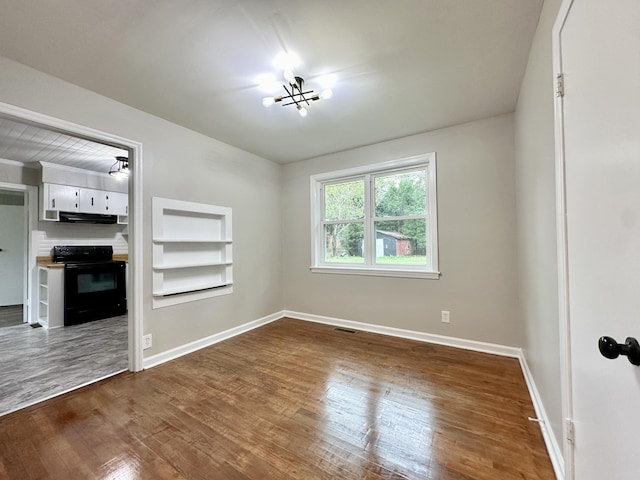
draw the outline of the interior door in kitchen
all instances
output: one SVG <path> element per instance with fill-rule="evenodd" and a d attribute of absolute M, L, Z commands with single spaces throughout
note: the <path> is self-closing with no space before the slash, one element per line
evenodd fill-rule
<path fill-rule="evenodd" d="M 25 296 L 26 283 L 25 270 L 25 254 L 27 246 L 26 223 L 27 213 L 25 197 L 25 192 L 0 188 L 0 307 L 18 305 L 23 305 Z"/>

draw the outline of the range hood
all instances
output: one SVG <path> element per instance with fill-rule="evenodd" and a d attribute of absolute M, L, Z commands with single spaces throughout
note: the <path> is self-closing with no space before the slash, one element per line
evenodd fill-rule
<path fill-rule="evenodd" d="M 98 214 L 90 213 L 68 212 L 59 212 L 59 221 L 69 223 L 79 223 L 102 224 L 117 224 L 117 216 L 115 215 Z"/>

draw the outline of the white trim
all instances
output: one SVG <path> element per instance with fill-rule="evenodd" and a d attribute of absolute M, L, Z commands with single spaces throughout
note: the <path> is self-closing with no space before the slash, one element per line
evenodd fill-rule
<path fill-rule="evenodd" d="M 285 317 L 284 312 L 281 311 L 221 332 L 189 343 L 148 357 L 144 359 L 144 369 L 150 368 L 191 353 L 244 333 L 272 322 L 281 318 Z"/>
<path fill-rule="evenodd" d="M 134 193 L 128 197 L 132 204 L 129 229 L 129 241 L 130 257 L 133 261 L 129 263 L 133 271 L 132 279 L 129 320 L 129 343 L 128 347 L 129 369 L 136 372 L 142 368 L 142 352 L 141 343 L 142 337 L 143 311 L 142 307 L 143 299 L 143 220 L 142 201 L 143 197 L 142 150 L 142 144 L 138 142 L 70 122 L 5 103 L 0 102 L 0 114 L 11 116 L 26 122 L 30 122 L 48 128 L 55 129 L 74 136 L 90 139 L 117 147 L 122 147 L 130 149 L 134 160 L 130 165 L 129 187 Z"/>
<path fill-rule="evenodd" d="M 0 189 L 15 191 L 20 191 L 24 193 L 24 208 L 26 217 L 24 234 L 26 239 L 26 245 L 23 256 L 23 304 L 24 308 L 23 319 L 30 323 L 37 323 L 37 304 L 33 278 L 36 267 L 36 255 L 32 255 L 33 248 L 32 241 L 32 232 L 37 229 L 38 207 L 38 190 L 36 186 L 4 182 L 0 182 Z"/>
<path fill-rule="evenodd" d="M 522 371 L 534 408 L 543 437 L 557 480 L 564 480 L 565 466 L 561 448 L 557 441 L 550 424 L 548 417 L 537 388 L 532 374 L 530 370 L 525 355 L 521 352 L 519 359 Z"/>
<path fill-rule="evenodd" d="M 318 266 L 312 266 L 309 270 L 313 273 L 325 273 L 332 274 L 355 275 L 376 276 L 393 277 L 412 278 L 433 279 L 439 279 L 440 275 L 440 272 L 432 272 L 428 271 L 392 269 L 386 270 L 379 268 L 364 268 L 345 266 L 338 267 Z"/>
<path fill-rule="evenodd" d="M 554 125 L 556 176 L 556 219 L 557 241 L 558 296 L 560 360 L 561 394 L 563 424 L 562 428 L 564 465 L 563 474 L 567 480 L 574 480 L 574 450 L 573 445 L 569 439 L 569 432 L 566 432 L 567 420 L 573 420 L 573 411 L 571 349 L 571 327 L 569 309 L 569 296 L 567 227 L 566 220 L 566 191 L 564 145 L 564 128 L 563 97 L 555 96 L 554 109 Z M 562 54 L 562 44 L 561 33 L 574 0 L 563 0 L 560 6 L 552 32 L 553 88 L 555 93 L 556 75 L 563 73 Z"/>
<path fill-rule="evenodd" d="M 437 161 L 435 151 L 424 154 L 379 163 L 310 175 L 311 273 L 364 275 L 419 278 L 439 279 L 437 200 Z M 411 170 L 412 167 L 426 168 L 427 200 L 425 215 L 393 217 L 397 219 L 424 217 L 427 228 L 427 258 L 430 264 L 423 267 L 419 265 L 386 265 L 381 267 L 375 264 L 375 240 L 374 225 L 376 220 L 373 205 L 374 200 L 370 182 L 374 181 L 374 176 L 395 170 Z M 350 265 L 324 261 L 323 230 L 323 224 L 344 223 L 339 221 L 323 221 L 324 200 L 321 191 L 323 184 L 334 181 L 346 181 L 350 179 L 364 179 L 365 218 L 360 220 L 349 220 L 348 223 L 364 223 L 364 264 Z"/>
<path fill-rule="evenodd" d="M 284 317 L 313 322 L 349 328 L 374 333 L 424 342 L 448 346 L 485 353 L 516 358 L 520 358 L 521 354 L 520 348 L 459 338 L 402 329 L 330 317 L 286 310 L 282 313 Z"/>

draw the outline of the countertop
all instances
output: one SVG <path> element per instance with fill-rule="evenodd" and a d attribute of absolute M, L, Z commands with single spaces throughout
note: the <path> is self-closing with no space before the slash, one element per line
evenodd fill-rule
<path fill-rule="evenodd" d="M 64 263 L 59 263 L 53 262 L 52 256 L 36 256 L 36 262 L 38 266 L 50 268 L 64 268 Z M 115 260 L 124 261 L 128 263 L 128 254 L 113 254 L 112 258 Z"/>

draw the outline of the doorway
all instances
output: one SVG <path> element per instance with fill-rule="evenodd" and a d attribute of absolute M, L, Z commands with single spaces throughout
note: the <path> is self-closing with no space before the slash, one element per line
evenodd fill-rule
<path fill-rule="evenodd" d="M 123 365 L 110 372 L 94 371 L 90 380 L 79 380 L 72 384 L 56 381 L 57 390 L 52 389 L 50 395 L 30 397 L 29 402 L 18 407 L 20 408 L 93 382 L 124 370 L 136 371 L 142 369 L 142 355 L 139 338 L 141 326 L 140 306 L 135 294 L 140 289 L 141 275 L 136 260 L 136 252 L 140 250 L 135 217 L 139 210 L 139 200 L 141 184 L 141 144 L 5 104 L 0 104 L 0 116 L 9 118 L 16 122 L 46 131 L 68 136 L 75 140 L 120 148 L 129 152 L 131 174 L 127 184 L 129 193 L 129 224 L 126 228 L 128 263 L 129 287 L 128 315 L 122 318 L 115 318 L 111 321 L 123 334 L 111 335 L 111 338 L 121 338 Z M 38 268 L 35 260 L 41 254 L 36 247 L 41 239 L 30 237 L 34 231 L 41 237 L 49 238 L 48 232 L 42 233 L 42 229 L 59 230 L 64 227 L 56 222 L 38 221 L 38 185 L 41 181 L 31 171 L 17 175 L 2 175 L 12 181 L 14 177 L 19 180 L 26 178 L 30 185 L 7 183 L 0 183 L 0 207 L 2 202 L 11 204 L 12 217 L 7 219 L 11 225 L 24 224 L 24 228 L 1 229 L 26 231 L 12 242 L 21 241 L 23 252 L 22 259 L 27 274 L 16 283 L 23 284 L 21 300 L 15 305 L 22 306 L 21 335 L 32 335 L 36 331 L 47 336 L 50 345 L 60 342 L 76 342 L 79 337 L 71 334 L 80 333 L 83 328 L 87 336 L 94 336 L 96 330 L 93 325 L 82 326 L 73 332 L 67 327 L 46 330 L 42 328 L 32 329 L 26 322 L 38 328 Z M 54 371 L 48 366 L 49 359 L 55 357 L 56 351 L 45 353 L 23 352 L 19 363 L 30 364 L 37 363 L 43 371 L 43 380 L 46 372 Z M 57 344 L 66 357 L 71 357 L 74 350 Z M 14 305 L 16 294 L 5 302 Z M 19 215 L 16 210 L 21 210 L 23 221 L 16 220 Z M 0 408 L 2 414 L 16 409 Z M 71 228 L 88 227 L 73 224 Z M 100 327 L 108 326 L 106 321 Z M 0 405 L 4 402 L 0 395 Z M 0 241 L 5 242 L 4 238 L 0 236 Z"/>
<path fill-rule="evenodd" d="M 11 224 L 11 228 L 0 228 L 0 328 L 15 326 L 27 322 L 28 314 L 27 297 L 27 257 L 28 243 L 27 226 L 28 214 L 24 191 L 4 188 L 0 188 L 0 225 L 7 226 Z"/>

